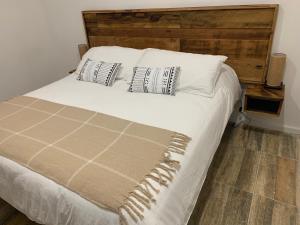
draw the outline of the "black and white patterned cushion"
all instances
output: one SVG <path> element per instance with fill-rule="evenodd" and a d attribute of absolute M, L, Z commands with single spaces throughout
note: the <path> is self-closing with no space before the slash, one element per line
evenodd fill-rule
<path fill-rule="evenodd" d="M 132 81 L 130 85 L 129 92 L 134 92 L 151 93 L 171 95 L 175 95 L 176 85 L 177 78 L 180 71 L 180 67 L 174 67 L 176 66 L 172 67 L 158 68 L 144 67 L 134 67 L 134 73 Z"/>
<path fill-rule="evenodd" d="M 111 86 L 115 80 L 116 77 L 121 67 L 121 63 L 109 63 L 101 61 L 96 61 L 88 58 L 80 69 L 79 75 L 78 76 L 78 80 L 97 83 L 102 84 L 106 86 Z"/>

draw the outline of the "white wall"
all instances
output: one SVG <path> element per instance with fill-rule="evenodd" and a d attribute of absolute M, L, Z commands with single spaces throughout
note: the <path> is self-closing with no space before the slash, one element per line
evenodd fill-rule
<path fill-rule="evenodd" d="M 48 27 L 43 6 L 40 0 L 28 0 L 24 1 L 10 0 L 1 0 L 0 3 L 0 101 L 14 96 L 19 95 L 40 87 L 48 83 L 57 79 L 63 70 L 59 66 L 65 62 L 58 63 L 55 57 L 57 53 L 54 47 L 55 42 L 52 39 Z"/>

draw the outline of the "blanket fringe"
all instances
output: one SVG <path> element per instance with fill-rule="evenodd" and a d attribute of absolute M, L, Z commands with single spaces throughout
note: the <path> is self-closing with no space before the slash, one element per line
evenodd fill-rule
<path fill-rule="evenodd" d="M 147 190 L 150 190 L 149 187 L 156 193 L 158 194 L 159 192 L 159 190 L 154 187 L 149 181 L 145 179 L 146 180 L 142 181 L 142 185 L 143 183 L 145 187 Z"/>
<path fill-rule="evenodd" d="M 129 209 L 130 207 L 130 209 L 135 215 L 139 217 L 140 221 L 141 220 L 144 218 L 142 214 L 134 207 L 134 205 L 129 202 L 127 202 L 126 205 Z"/>
<path fill-rule="evenodd" d="M 123 206 L 119 207 L 120 223 L 122 225 L 129 225 L 125 215 L 123 213 L 125 212 L 136 224 L 139 220 L 143 220 L 144 216 L 143 217 L 144 208 L 151 209 L 151 203 L 155 203 L 156 201 L 153 194 L 157 194 L 161 191 L 153 185 L 150 180 L 158 184 L 158 185 L 168 187 L 168 184 L 173 181 L 175 173 L 180 169 L 180 162 L 175 160 L 171 159 L 171 154 L 174 153 L 184 155 L 187 146 L 190 140 L 188 136 L 178 133 L 174 133 L 170 142 L 164 154 L 164 157 L 158 165 L 152 170 L 150 174 L 146 175 L 144 180 L 142 180 L 140 184 L 136 186 L 134 191 L 130 193 L 127 199 L 125 200 Z"/>
<path fill-rule="evenodd" d="M 142 212 L 144 212 L 144 208 L 137 203 L 135 203 L 137 202 L 133 200 L 132 197 L 130 197 L 126 200 L 129 202 L 130 202 Z"/>

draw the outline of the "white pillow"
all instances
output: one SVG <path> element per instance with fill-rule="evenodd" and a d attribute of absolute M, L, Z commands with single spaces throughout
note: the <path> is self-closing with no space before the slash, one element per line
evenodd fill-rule
<path fill-rule="evenodd" d="M 133 68 L 144 53 L 144 50 L 135 49 L 116 46 L 103 46 L 99 47 L 95 47 L 90 49 L 89 50 L 83 57 L 77 68 L 76 72 L 75 72 L 78 76 L 83 65 L 86 61 L 89 58 L 96 61 L 115 62 L 121 63 L 122 65 L 117 77 L 117 79 L 123 79 L 129 82 L 130 82 L 133 74 Z"/>
<path fill-rule="evenodd" d="M 171 51 L 155 49 L 150 48 L 146 49 L 144 54 L 137 64 L 137 66 L 152 67 L 163 67 L 167 65 L 178 65 L 181 69 L 176 90 L 177 91 L 200 95 L 208 97 L 213 97 L 215 92 L 214 90 L 216 85 L 217 80 L 219 77 L 221 68 L 223 64 L 227 58 L 226 56 L 219 56 L 187 53 Z"/>

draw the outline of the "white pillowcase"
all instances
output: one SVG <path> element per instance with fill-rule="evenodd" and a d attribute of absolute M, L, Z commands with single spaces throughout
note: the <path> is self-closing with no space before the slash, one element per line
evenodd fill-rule
<path fill-rule="evenodd" d="M 83 57 L 77 68 L 76 72 L 75 72 L 78 76 L 83 65 L 86 61 L 89 58 L 96 61 L 115 62 L 121 63 L 122 65 L 120 70 L 116 79 L 123 79 L 127 81 L 128 82 L 130 82 L 133 74 L 133 68 L 144 53 L 144 50 L 135 49 L 116 46 L 103 46 L 99 47 L 95 47 L 90 49 L 89 50 Z"/>
<path fill-rule="evenodd" d="M 219 56 L 187 53 L 164 50 L 154 49 L 150 48 L 146 49 L 144 54 L 137 64 L 137 66 L 142 67 L 163 67 L 167 65 L 178 65 L 181 69 L 176 90 L 182 92 L 200 95 L 207 97 L 214 97 L 216 83 L 219 77 L 222 65 L 226 61 L 227 57 L 225 56 Z"/>

